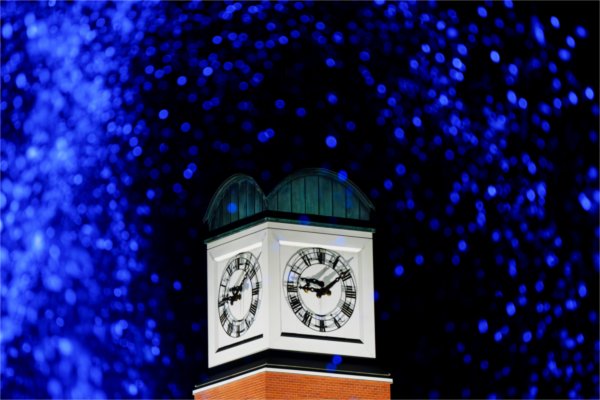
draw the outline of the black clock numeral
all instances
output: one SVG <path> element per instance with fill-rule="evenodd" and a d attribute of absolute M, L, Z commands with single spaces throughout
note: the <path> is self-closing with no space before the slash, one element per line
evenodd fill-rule
<path fill-rule="evenodd" d="M 311 266 L 311 260 L 307 253 L 302 252 L 301 251 L 300 256 L 304 262 L 307 266 Z"/>
<path fill-rule="evenodd" d="M 332 265 L 332 268 L 335 270 L 336 269 L 341 257 L 339 254 L 335 259 Z"/>
<path fill-rule="evenodd" d="M 319 320 L 319 330 L 320 332 L 324 332 L 326 331 L 325 322 L 324 320 Z"/>
<path fill-rule="evenodd" d="M 340 275 L 341 279 L 345 281 L 352 278 L 352 277 L 351 273 L 349 269 L 347 269 L 345 270 L 340 272 Z"/>
<path fill-rule="evenodd" d="M 255 268 L 251 268 L 247 273 L 247 277 L 250 279 L 253 279 L 256 274 L 256 270 Z"/>
<path fill-rule="evenodd" d="M 306 326 L 310 326 L 313 315 L 311 312 L 307 311 L 306 311 L 302 319 L 302 321 Z"/>
<path fill-rule="evenodd" d="M 224 324 L 227 319 L 227 316 L 225 312 L 221 314 L 220 315 L 220 321 L 222 325 Z"/>
<path fill-rule="evenodd" d="M 292 297 L 290 300 L 290 306 L 291 306 L 294 313 L 298 313 L 302 307 L 302 306 L 298 297 Z"/>
<path fill-rule="evenodd" d="M 354 287 L 352 286 L 346 286 L 345 291 L 346 297 L 348 298 L 355 299 L 356 297 L 356 291 Z"/>
<path fill-rule="evenodd" d="M 336 324 L 337 329 L 341 328 L 341 325 L 339 321 L 337 321 L 339 320 L 335 318 L 333 319 L 335 326 Z"/>
<path fill-rule="evenodd" d="M 231 335 L 233 331 L 234 327 L 233 323 L 229 322 L 226 329 L 227 334 L 231 336 Z"/>
<path fill-rule="evenodd" d="M 347 317 L 350 317 L 352 315 L 353 311 L 349 303 L 343 303 L 341 310 Z"/>
<path fill-rule="evenodd" d="M 257 286 L 252 289 L 252 296 L 258 296 L 260 291 L 260 288 Z"/>
<path fill-rule="evenodd" d="M 323 249 L 319 248 L 317 249 L 316 250 L 318 262 L 320 264 L 325 264 L 325 253 Z"/>
<path fill-rule="evenodd" d="M 237 259 L 236 257 L 236 269 L 241 269 L 242 259 L 238 257 Z"/>
<path fill-rule="evenodd" d="M 224 299 L 219 300 L 218 305 L 218 307 L 222 307 L 223 306 L 227 303 L 228 299 L 226 298 L 222 298 Z"/>
<path fill-rule="evenodd" d="M 255 315 L 257 310 L 258 305 L 258 301 L 255 301 L 251 303 L 250 310 L 249 309 L 250 314 Z"/>
<path fill-rule="evenodd" d="M 295 284 L 291 283 L 288 283 L 287 286 L 287 291 L 291 293 L 296 293 L 298 292 L 298 288 Z"/>

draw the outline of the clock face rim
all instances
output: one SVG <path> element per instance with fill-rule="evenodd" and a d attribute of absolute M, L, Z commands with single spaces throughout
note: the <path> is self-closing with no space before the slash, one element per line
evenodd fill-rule
<path fill-rule="evenodd" d="M 356 310 L 358 289 L 354 273 L 350 265 L 350 260 L 346 260 L 343 256 L 334 250 L 316 246 L 310 246 L 301 248 L 292 254 L 285 266 L 283 276 L 283 286 L 287 304 L 296 317 L 304 326 L 320 333 L 327 333 L 336 331 L 343 327 L 351 318 Z M 340 282 L 340 295 L 336 306 L 329 312 L 322 314 L 315 313 L 302 299 L 300 280 L 303 272 L 315 265 L 321 265 L 334 271 L 339 276 L 335 280 Z M 310 289 L 318 294 L 318 288 L 314 287 Z M 326 253 L 321 259 L 319 253 Z"/>
<path fill-rule="evenodd" d="M 225 333 L 231 338 L 236 339 L 242 336 L 248 332 L 256 320 L 256 316 L 260 307 L 262 295 L 262 279 L 261 266 L 259 260 L 260 255 L 256 257 L 250 250 L 238 253 L 229 259 L 222 273 L 217 293 L 217 313 L 219 324 Z M 248 269 L 244 268 L 245 274 L 255 271 L 252 275 L 243 277 L 242 284 L 247 280 L 250 282 L 250 293 L 252 298 L 250 307 L 243 318 L 239 319 L 235 318 L 229 301 L 219 304 L 224 297 L 229 296 L 230 288 L 229 281 L 234 273 L 241 270 L 240 264 L 235 261 L 241 258 L 248 260 L 242 264 L 245 267 L 251 265 Z M 244 290 L 239 295 L 244 296 Z M 248 258 L 243 257 L 248 255 Z"/>

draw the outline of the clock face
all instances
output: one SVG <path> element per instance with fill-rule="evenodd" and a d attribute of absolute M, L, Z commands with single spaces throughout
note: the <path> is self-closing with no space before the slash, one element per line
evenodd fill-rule
<path fill-rule="evenodd" d="M 339 329 L 352 317 L 356 304 L 357 286 L 349 262 L 336 252 L 331 250 L 316 247 L 314 248 L 305 248 L 298 251 L 289 259 L 284 270 L 283 283 L 288 303 L 297 318 L 306 326 L 318 332 L 329 332 Z"/>
<path fill-rule="evenodd" d="M 227 334 L 234 338 L 242 336 L 253 325 L 260 302 L 262 286 L 260 265 L 257 257 L 250 252 L 243 252 L 238 254 L 229 260 L 226 267 L 223 272 L 218 293 L 218 312 L 221 325 Z"/>

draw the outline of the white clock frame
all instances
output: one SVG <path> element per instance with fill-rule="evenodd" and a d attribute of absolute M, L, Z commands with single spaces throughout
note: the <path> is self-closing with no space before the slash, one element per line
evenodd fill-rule
<path fill-rule="evenodd" d="M 234 233 L 207 242 L 208 329 L 209 349 L 208 359 L 210 368 L 266 349 L 273 349 L 370 358 L 375 358 L 375 335 L 372 232 L 368 231 L 266 221 Z M 356 305 L 350 320 L 338 330 L 320 333 L 303 325 L 289 307 L 283 283 L 283 272 L 290 257 L 298 250 L 305 247 L 319 247 L 336 251 L 350 261 L 357 287 Z M 222 272 L 230 258 L 243 251 L 249 251 L 258 256 L 262 274 L 262 289 L 260 305 L 253 324 L 246 333 L 238 338 L 230 338 L 222 328 L 218 319 L 217 302 L 218 287 Z"/>

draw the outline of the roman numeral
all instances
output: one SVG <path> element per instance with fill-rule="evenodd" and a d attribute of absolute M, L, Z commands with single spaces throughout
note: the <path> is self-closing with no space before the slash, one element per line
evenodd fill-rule
<path fill-rule="evenodd" d="M 338 320 L 334 318 L 334 323 L 338 329 L 342 326 L 341 325 Z"/>
<path fill-rule="evenodd" d="M 344 303 L 341 308 L 341 311 L 348 317 L 352 316 L 353 310 L 350 306 L 349 303 Z"/>
<path fill-rule="evenodd" d="M 229 322 L 226 330 L 227 334 L 231 336 L 231 334 L 233 331 L 234 326 L 233 323 Z"/>
<path fill-rule="evenodd" d="M 326 255 L 323 249 L 319 248 L 316 249 L 317 257 L 319 264 L 324 264 L 325 262 L 325 255 Z"/>
<path fill-rule="evenodd" d="M 239 269 L 241 268 L 242 260 L 239 256 L 237 259 L 236 257 L 236 269 L 240 270 Z"/>
<path fill-rule="evenodd" d="M 333 263 L 332 268 L 335 270 L 340 260 L 341 256 L 339 254 L 335 259 Z"/>
<path fill-rule="evenodd" d="M 231 275 L 233 271 L 231 265 L 228 265 L 226 268 L 227 275 L 231 276 L 229 275 Z"/>
<path fill-rule="evenodd" d="M 306 253 L 302 252 L 301 251 L 300 255 L 302 259 L 307 266 L 311 266 L 311 262 L 310 258 Z"/>
<path fill-rule="evenodd" d="M 323 320 L 319 320 L 319 330 L 320 332 L 324 332 L 326 331 L 325 326 L 325 321 Z"/>
<path fill-rule="evenodd" d="M 294 313 L 297 313 L 302 307 L 302 306 L 298 298 L 299 297 L 292 297 L 290 300 L 290 306 L 291 306 Z"/>
<path fill-rule="evenodd" d="M 219 300 L 218 305 L 218 307 L 220 307 L 224 306 L 227 302 L 228 300 L 224 298 L 224 299 Z"/>
<path fill-rule="evenodd" d="M 340 275 L 341 279 L 345 281 L 352 278 L 351 273 L 349 269 L 343 270 L 345 271 L 340 272 Z"/>
<path fill-rule="evenodd" d="M 353 286 L 346 286 L 345 291 L 346 297 L 349 298 L 355 299 L 356 297 L 356 292 Z"/>
<path fill-rule="evenodd" d="M 252 296 L 258 296 L 259 294 L 260 289 L 258 286 L 252 289 Z"/>
<path fill-rule="evenodd" d="M 256 302 L 252 302 L 250 308 L 249 312 L 253 315 L 255 315 L 257 310 L 258 304 L 257 300 Z"/>
<path fill-rule="evenodd" d="M 227 319 L 227 317 L 226 313 L 222 313 L 220 316 L 220 321 L 222 325 L 224 324 Z"/>
<path fill-rule="evenodd" d="M 295 284 L 291 283 L 288 283 L 287 286 L 287 291 L 291 293 L 296 293 L 298 292 L 298 288 Z"/>
<path fill-rule="evenodd" d="M 302 321 L 306 326 L 310 326 L 310 325 L 312 318 L 313 314 L 307 311 L 304 315 Z"/>
<path fill-rule="evenodd" d="M 249 279 L 253 279 L 256 274 L 256 270 L 255 268 L 251 268 L 247 273 L 247 275 Z"/>

